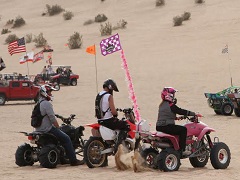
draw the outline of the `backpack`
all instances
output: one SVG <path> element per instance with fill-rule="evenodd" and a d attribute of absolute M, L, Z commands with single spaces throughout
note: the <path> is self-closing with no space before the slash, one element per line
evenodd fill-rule
<path fill-rule="evenodd" d="M 97 117 L 99 119 L 103 118 L 105 114 L 109 109 L 109 107 L 105 112 L 103 111 L 102 110 L 101 103 L 102 105 L 101 101 L 102 103 L 102 97 L 106 94 L 108 94 L 108 92 L 106 92 L 101 95 L 99 93 L 96 97 L 95 102 L 95 117 Z"/>
<path fill-rule="evenodd" d="M 43 100 L 39 102 L 34 106 L 33 112 L 32 110 L 31 121 L 31 126 L 35 128 L 40 127 L 42 123 L 42 119 L 47 115 L 42 116 L 41 113 L 40 108 L 40 104 Z"/>

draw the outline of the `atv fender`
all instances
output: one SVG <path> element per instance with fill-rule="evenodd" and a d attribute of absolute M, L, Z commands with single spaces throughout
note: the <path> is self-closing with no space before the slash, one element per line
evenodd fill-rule
<path fill-rule="evenodd" d="M 200 141 L 206 133 L 215 132 L 215 130 L 214 129 L 209 127 L 205 127 L 199 135 L 198 137 L 198 141 Z"/>
<path fill-rule="evenodd" d="M 169 139 L 173 145 L 173 146 L 175 150 L 179 150 L 180 147 L 179 146 L 178 140 L 175 136 L 161 132 L 160 132 L 153 133 L 153 136 L 163 138 Z"/>

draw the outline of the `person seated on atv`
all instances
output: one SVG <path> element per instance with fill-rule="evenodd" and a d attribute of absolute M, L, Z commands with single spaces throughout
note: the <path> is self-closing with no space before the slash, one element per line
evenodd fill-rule
<path fill-rule="evenodd" d="M 186 146 L 187 128 L 183 126 L 179 125 L 175 125 L 175 120 L 179 120 L 177 119 L 176 114 L 187 116 L 196 116 L 196 115 L 200 117 L 202 115 L 183 109 L 179 108 L 176 104 L 177 103 L 177 99 L 175 97 L 175 92 L 177 92 L 178 91 L 171 87 L 164 87 L 162 92 L 161 93 L 162 102 L 160 103 L 158 113 L 158 117 L 156 125 L 156 130 L 159 131 L 169 134 L 174 135 L 179 135 L 179 140 L 180 152 L 181 156 L 188 155 L 192 152 L 185 151 Z"/>
<path fill-rule="evenodd" d="M 39 128 L 38 126 L 36 129 L 37 132 L 48 133 L 50 133 L 57 137 L 65 148 L 67 156 L 68 156 L 71 167 L 72 166 L 83 165 L 82 161 L 78 160 L 76 157 L 75 151 L 73 147 L 73 145 L 69 136 L 59 129 L 59 125 L 56 119 L 52 104 L 49 102 L 53 100 L 52 91 L 56 91 L 56 89 L 51 86 L 47 84 L 40 86 L 39 95 L 40 109 L 42 116 L 44 116 L 43 121 L 42 119 L 42 123 Z"/>
<path fill-rule="evenodd" d="M 117 149 L 119 144 L 127 137 L 127 132 L 129 131 L 129 127 L 126 121 L 122 121 L 117 118 L 118 114 L 114 104 L 113 93 L 113 91 L 119 92 L 118 88 L 115 82 L 111 79 L 107 79 L 103 84 L 103 90 L 100 92 L 98 94 L 95 101 L 95 115 L 98 119 L 98 123 L 110 129 L 115 130 L 120 130 L 120 132 L 118 136 L 118 140 L 115 147 L 115 153 Z"/>

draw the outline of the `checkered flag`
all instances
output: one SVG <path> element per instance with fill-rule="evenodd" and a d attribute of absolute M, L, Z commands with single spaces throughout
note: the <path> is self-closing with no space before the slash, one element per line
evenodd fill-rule
<path fill-rule="evenodd" d="M 108 38 L 104 39 L 100 42 L 100 47 L 102 55 L 105 56 L 109 54 L 111 54 L 122 49 L 120 42 L 119 35 L 117 34 L 114 35 Z"/>
<path fill-rule="evenodd" d="M 222 49 L 222 53 L 225 54 L 223 53 L 228 53 L 228 45 L 226 45 L 225 48 Z"/>

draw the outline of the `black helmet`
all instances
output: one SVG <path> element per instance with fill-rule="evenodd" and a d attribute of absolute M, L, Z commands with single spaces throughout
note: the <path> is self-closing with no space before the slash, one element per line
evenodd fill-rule
<path fill-rule="evenodd" d="M 115 82 L 111 79 L 107 79 L 103 84 L 103 88 L 107 87 L 109 90 L 113 90 L 117 92 L 119 92 L 118 88 Z"/>

